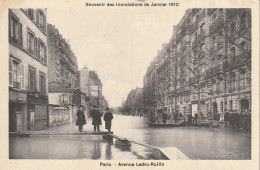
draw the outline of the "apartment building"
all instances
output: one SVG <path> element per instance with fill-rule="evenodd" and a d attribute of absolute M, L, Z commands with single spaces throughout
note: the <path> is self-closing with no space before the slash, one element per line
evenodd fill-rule
<path fill-rule="evenodd" d="M 46 23 L 47 9 L 37 9 L 28 8 L 24 9 L 9 9 L 9 131 L 12 132 L 43 129 L 48 126 L 48 88 L 47 84 L 48 80 L 48 74 L 47 43 Z"/>
<path fill-rule="evenodd" d="M 251 109 L 251 13 L 250 9 L 188 9 L 178 24 L 174 26 L 173 33 L 167 46 L 163 45 L 162 49 L 150 64 L 144 77 L 144 98 L 145 108 L 149 110 L 153 108 L 155 112 L 165 108 L 170 115 L 175 109 L 185 115 L 190 113 L 194 114 L 199 111 L 202 115 L 202 119 L 207 119 L 208 113 L 219 114 L 223 115 L 225 110 L 236 110 L 240 112 Z"/>

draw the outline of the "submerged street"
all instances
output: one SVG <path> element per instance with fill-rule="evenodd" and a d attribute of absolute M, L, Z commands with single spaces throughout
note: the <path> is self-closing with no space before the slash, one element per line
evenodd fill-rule
<path fill-rule="evenodd" d="M 130 116 L 118 115 L 114 114 L 114 118 L 112 122 L 112 130 L 115 135 L 146 144 L 152 145 L 158 147 L 176 147 L 190 158 L 195 160 L 202 159 L 251 159 L 251 134 L 248 132 L 244 132 L 227 127 L 214 128 L 214 131 L 204 127 L 183 127 L 161 128 L 151 128 L 147 125 L 148 120 L 144 118 Z M 60 136 L 56 135 L 48 136 L 42 136 L 21 137 L 10 137 L 9 140 L 10 146 L 9 157 L 12 159 L 97 159 L 104 160 L 143 159 L 154 159 L 150 148 L 133 144 L 129 147 L 124 147 L 115 145 L 115 138 L 113 143 L 103 140 L 102 136 L 84 135 L 70 135 Z M 42 130 L 42 131 L 59 132 L 78 132 L 78 128 L 74 123 L 70 125 L 64 125 Z M 93 131 L 93 127 L 91 124 L 91 120 L 87 120 L 87 125 L 83 126 L 83 131 Z M 104 123 L 103 121 L 101 131 L 104 131 Z"/>

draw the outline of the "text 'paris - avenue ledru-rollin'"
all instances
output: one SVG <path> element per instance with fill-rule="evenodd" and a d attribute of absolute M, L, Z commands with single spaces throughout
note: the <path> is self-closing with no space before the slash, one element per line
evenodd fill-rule
<path fill-rule="evenodd" d="M 134 162 L 136 163 L 130 162 L 132 163 L 126 162 L 113 163 L 109 162 L 100 162 L 100 166 L 119 166 L 117 167 L 121 166 L 132 167 L 139 166 L 137 167 L 148 166 L 146 167 L 150 166 L 154 166 L 156 167 L 160 166 L 164 166 L 166 165 L 162 162 Z"/>

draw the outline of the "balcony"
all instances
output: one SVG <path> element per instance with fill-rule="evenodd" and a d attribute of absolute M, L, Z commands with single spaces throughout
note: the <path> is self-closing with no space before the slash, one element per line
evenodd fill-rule
<path fill-rule="evenodd" d="M 193 24 L 191 30 L 193 32 L 197 29 L 199 21 L 200 22 L 204 17 L 205 19 L 205 10 L 202 10 L 204 11 L 200 13 Z"/>
<path fill-rule="evenodd" d="M 224 16 L 223 15 L 219 17 L 211 24 L 209 29 L 210 33 L 215 32 L 213 31 L 217 30 L 217 28 L 218 28 L 222 25 L 224 24 Z"/>
<path fill-rule="evenodd" d="M 20 88 L 20 83 L 17 82 L 13 82 L 13 88 L 21 89 Z"/>
<path fill-rule="evenodd" d="M 181 29 L 181 34 L 188 34 L 190 32 L 191 26 L 192 25 L 184 25 Z"/>

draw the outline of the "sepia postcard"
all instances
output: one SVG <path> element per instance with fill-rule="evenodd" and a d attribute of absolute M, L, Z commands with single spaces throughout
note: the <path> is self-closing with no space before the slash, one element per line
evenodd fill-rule
<path fill-rule="evenodd" d="M 0 169 L 152 169 L 259 169 L 259 1 L 254 0 L 246 1 L 181 0 L 177 1 L 165 0 L 45 0 L 1 0 L 0 5 L 0 44 L 1 60 L 0 64 L 1 76 L 1 144 Z"/>

